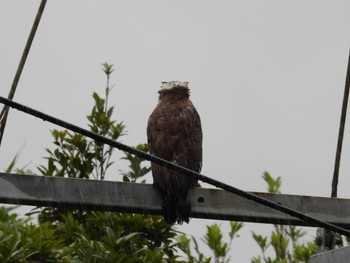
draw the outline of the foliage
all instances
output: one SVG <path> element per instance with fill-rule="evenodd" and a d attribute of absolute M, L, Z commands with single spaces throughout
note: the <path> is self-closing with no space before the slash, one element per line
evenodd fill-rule
<path fill-rule="evenodd" d="M 16 168 L 15 166 L 20 155 L 21 151 L 22 150 L 18 151 L 14 157 L 11 162 L 5 170 L 5 173 L 9 173 L 24 174 L 33 174 L 33 172 L 27 168 L 27 165 L 22 167 L 23 168 Z"/>
<path fill-rule="evenodd" d="M 151 169 L 151 167 L 142 166 L 142 164 L 141 164 L 144 160 L 127 152 L 125 152 L 125 156 L 121 159 L 128 160 L 130 164 L 129 166 L 130 170 L 127 172 L 122 171 L 121 174 L 123 177 L 123 181 L 126 182 L 135 182 L 140 178 L 147 174 Z M 136 146 L 136 149 L 141 151 L 148 152 L 149 148 L 148 144 L 140 144 Z M 146 181 L 144 180 L 143 179 L 142 183 Z"/>
<path fill-rule="evenodd" d="M 309 262 L 311 255 L 316 254 L 316 245 L 314 241 L 305 243 L 299 241 L 305 236 L 306 232 L 301 228 L 294 226 L 274 225 L 274 229 L 269 237 L 258 234 L 252 231 L 252 236 L 261 250 L 262 255 L 253 258 L 251 262 L 254 263 L 259 263 L 263 262 L 268 263 L 286 263 Z M 271 193 L 281 193 L 280 188 L 282 182 L 280 176 L 275 179 L 267 172 L 264 172 L 263 177 L 268 186 L 268 191 Z M 274 259 L 266 255 L 269 248 L 272 248 L 275 254 Z"/>
<path fill-rule="evenodd" d="M 109 167 L 112 165 L 111 159 L 113 152 L 113 147 L 109 146 L 107 147 L 100 142 L 88 139 L 83 135 L 76 133 L 72 133 L 66 130 L 61 131 L 57 130 L 51 131 L 54 140 L 54 144 L 58 147 L 54 150 L 46 149 L 50 157 L 45 157 L 48 161 L 46 166 L 43 165 L 37 168 L 43 175 L 76 178 L 81 178 L 88 179 L 92 176 L 93 178 L 103 180 Z M 118 123 L 110 119 L 113 113 L 114 107 L 108 107 L 107 103 L 109 91 L 108 86 L 105 93 L 106 98 L 101 98 L 97 93 L 93 92 L 93 97 L 95 104 L 92 109 L 91 114 L 87 116 L 89 123 L 90 130 L 96 134 L 116 140 L 124 134 L 125 127 L 122 122 Z"/>
<path fill-rule="evenodd" d="M 78 221 L 70 211 L 62 216 L 62 220 L 56 223 L 46 222 L 36 225 L 28 223 L 29 219 L 25 220 L 18 219 L 16 214 L 10 214 L 9 208 L 0 207 L 0 262 L 45 262 L 163 262 L 164 258 L 169 262 L 176 262 L 176 257 L 172 245 L 173 239 L 176 234 L 166 222 L 160 217 L 156 217 L 137 215 L 128 215 L 122 216 L 118 213 L 106 212 L 90 212 L 85 215 L 85 224 Z"/>
<path fill-rule="evenodd" d="M 240 222 L 230 221 L 230 231 L 228 235 L 229 241 L 224 243 L 223 236 L 221 226 L 217 224 L 207 226 L 207 231 L 202 240 L 209 249 L 213 255 L 213 257 L 207 257 L 202 253 L 197 241 L 193 236 L 189 239 L 184 235 L 180 235 L 178 238 L 181 250 L 185 253 L 186 257 L 186 262 L 195 263 L 208 263 L 212 262 L 219 263 L 223 263 L 230 262 L 230 258 L 229 253 L 231 249 L 232 242 L 234 238 L 239 237 L 237 234 L 240 229 L 245 225 Z M 194 244 L 194 250 L 197 256 L 194 256 L 191 247 L 191 240 Z"/>
<path fill-rule="evenodd" d="M 252 237 L 261 250 L 261 255 L 252 258 L 251 263 L 290 263 L 309 262 L 311 255 L 315 254 L 316 250 L 316 245 L 314 241 L 305 243 L 300 241 L 306 233 L 301 228 L 294 226 L 274 225 L 274 230 L 271 232 L 271 236 L 265 236 L 252 232 Z M 230 222 L 230 230 L 228 238 L 228 243 L 224 241 L 220 225 L 216 224 L 207 227 L 207 231 L 203 239 L 204 244 L 210 249 L 213 257 L 207 257 L 202 253 L 197 241 L 194 237 L 189 238 L 184 235 L 179 236 L 180 249 L 186 254 L 186 262 L 197 263 L 210 263 L 208 262 L 223 263 L 230 262 L 229 252 L 230 252 L 233 239 L 240 236 L 236 235 L 243 226 L 243 223 L 237 222 Z M 263 178 L 268 187 L 268 192 L 273 193 L 281 193 L 280 189 L 282 182 L 281 177 L 273 178 L 269 173 L 265 172 Z M 276 255 L 273 257 L 267 255 L 271 248 Z"/>
<path fill-rule="evenodd" d="M 0 207 L 0 262 L 19 262 L 23 259 L 26 259 L 30 254 L 25 246 L 21 246 L 21 242 L 24 238 L 22 234 L 23 233 L 24 225 L 25 221 L 17 219 L 17 214 L 10 214 L 10 212 L 13 208 Z"/>
<path fill-rule="evenodd" d="M 4 227 L 5 231 L 0 231 L 1 237 L 0 251 L 2 256 L 1 262 L 16 262 L 23 258 L 28 262 L 165 262 L 177 262 L 175 237 L 178 233 L 169 226 L 161 216 L 149 216 L 145 215 L 95 211 L 84 211 L 45 207 L 47 208 L 39 208 L 38 217 L 39 224 L 35 225 L 26 222 L 18 221 L 12 216 L 14 222 L 12 227 Z M 43 175 L 75 178 L 104 180 L 106 173 L 113 163 L 112 159 L 113 148 L 79 134 L 70 132 L 66 130 L 55 130 L 51 131 L 53 137 L 55 149 L 45 149 L 48 154 L 46 165 L 42 165 L 37 168 Z M 113 65 L 105 63 L 102 68 L 107 77 L 107 85 L 104 96 L 93 93 L 94 104 L 90 113 L 87 118 L 90 131 L 113 140 L 119 139 L 125 132 L 125 127 L 122 122 L 112 120 L 114 107 L 108 107 L 108 97 L 110 93 L 109 80 L 110 75 L 113 71 Z M 150 168 L 143 165 L 144 160 L 137 158 L 125 153 L 124 160 L 128 161 L 130 170 L 122 173 L 123 180 L 127 182 L 136 182 L 149 172 Z M 140 144 L 135 147 L 143 151 L 148 152 L 148 145 Z M 7 170 L 14 170 L 17 155 Z"/>

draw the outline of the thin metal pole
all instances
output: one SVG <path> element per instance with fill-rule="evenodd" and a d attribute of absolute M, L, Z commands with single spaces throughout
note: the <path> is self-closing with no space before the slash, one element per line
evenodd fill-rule
<path fill-rule="evenodd" d="M 339 172 L 341 157 L 343 139 L 345 126 L 347 109 L 348 101 L 350 86 L 350 50 L 349 52 L 348 67 L 347 69 L 346 80 L 343 99 L 341 116 L 339 130 L 335 161 L 333 177 L 332 184 L 332 188 L 331 197 L 337 197 L 337 189 L 339 178 Z"/>
<path fill-rule="evenodd" d="M 0 96 L 0 102 L 6 105 L 41 119 L 60 126 L 83 135 L 92 139 L 130 153 L 138 157 L 177 171 L 187 175 L 195 177 L 197 179 L 235 194 L 247 199 L 281 212 L 291 215 L 302 220 L 339 233 L 348 237 L 350 237 L 350 231 L 341 227 L 335 225 L 318 219 L 307 215 L 295 210 L 267 199 L 245 191 L 216 180 L 205 176 L 194 171 L 163 159 L 136 149 L 132 147 L 102 136 L 77 126 L 54 117 L 13 101 L 7 99 Z"/>
<path fill-rule="evenodd" d="M 47 0 L 42 0 L 38 10 L 31 30 L 28 38 L 19 64 L 14 78 L 12 84 L 10 91 L 8 95 L 8 99 L 11 100 L 13 99 L 17 86 L 23 70 L 25 64 L 32 44 L 34 38 L 39 24 L 46 4 Z M 1 144 L 5 128 L 9 111 L 9 107 L 5 106 L 2 110 L 0 114 L 0 146 L 2 145 Z"/>

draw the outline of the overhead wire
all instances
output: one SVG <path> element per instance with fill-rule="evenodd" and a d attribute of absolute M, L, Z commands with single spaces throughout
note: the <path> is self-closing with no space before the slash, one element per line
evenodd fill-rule
<path fill-rule="evenodd" d="M 347 108 L 349 95 L 350 85 L 350 50 L 349 52 L 348 65 L 347 69 L 345 85 L 344 93 L 343 98 L 341 115 L 340 122 L 338 137 L 335 162 L 333 175 L 331 197 L 337 197 L 337 189 L 339 178 L 339 172 L 341 157 L 343 139 L 345 127 Z"/>
<path fill-rule="evenodd" d="M 339 233 L 348 237 L 350 237 L 350 231 L 336 225 L 323 221 L 300 212 L 283 205 L 242 190 L 209 177 L 203 175 L 187 168 L 168 161 L 153 155 L 141 151 L 129 146 L 102 136 L 75 125 L 49 115 L 34 109 L 10 100 L 0 96 L 0 102 L 10 107 L 26 113 L 59 126 L 83 135 L 92 139 L 130 153 L 138 157 L 160 165 L 177 171 L 187 175 L 192 176 L 204 182 L 240 196 L 247 199 L 300 219 L 304 221 Z"/>
<path fill-rule="evenodd" d="M 42 0 L 37 12 L 36 16 L 29 35 L 19 64 L 14 78 L 11 87 L 10 91 L 8 95 L 8 99 L 12 100 L 15 94 L 16 89 L 24 67 L 30 50 L 32 44 L 38 27 L 43 13 L 44 11 L 47 0 Z M 7 118 L 9 113 L 9 109 L 6 105 L 2 110 L 0 114 L 0 147 L 1 145 L 2 139 L 4 134 L 5 128 L 7 122 Z"/>

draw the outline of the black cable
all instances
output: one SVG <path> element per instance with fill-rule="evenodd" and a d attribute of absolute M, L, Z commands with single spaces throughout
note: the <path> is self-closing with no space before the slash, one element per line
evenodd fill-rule
<path fill-rule="evenodd" d="M 24 49 L 22 55 L 21 59 L 19 64 L 14 78 L 12 84 L 8 97 L 8 99 L 12 100 L 14 96 L 18 83 L 20 78 L 30 50 L 33 41 L 38 27 L 46 4 L 47 0 L 42 0 L 37 12 L 36 16 L 29 35 Z M 9 111 L 8 107 L 4 107 L 1 112 L 0 115 L 0 146 L 2 140 L 6 124 Z"/>
<path fill-rule="evenodd" d="M 102 136 L 77 126 L 51 116 L 13 101 L 7 99 L 0 96 L 0 102 L 10 107 L 39 118 L 67 129 L 81 134 L 95 140 L 135 155 L 140 158 L 146 159 L 147 160 L 188 175 L 193 176 L 197 179 L 245 198 L 284 213 L 291 215 L 304 221 L 339 233 L 348 237 L 350 237 L 350 231 L 340 227 L 307 215 L 277 203 L 242 190 L 205 176 L 189 169 L 178 165 L 155 156 L 138 150 L 118 142 Z"/>
<path fill-rule="evenodd" d="M 340 124 L 339 128 L 337 145 L 335 162 L 333 175 L 332 186 L 331 197 L 337 197 L 337 189 L 339 177 L 339 172 L 341 157 L 343 139 L 345 127 L 347 108 L 349 95 L 350 85 L 350 53 L 349 51 L 348 65 L 346 77 L 346 81 L 345 86 L 343 98 L 341 115 Z"/>

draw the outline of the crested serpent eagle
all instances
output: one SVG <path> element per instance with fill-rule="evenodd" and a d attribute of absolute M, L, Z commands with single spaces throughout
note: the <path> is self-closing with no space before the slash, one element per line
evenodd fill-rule
<path fill-rule="evenodd" d="M 190 93 L 187 82 L 171 81 L 173 82 L 163 82 L 159 92 L 159 102 L 149 118 L 147 128 L 147 136 L 150 149 L 150 153 L 166 160 L 195 171 L 200 172 L 202 165 L 202 131 L 200 118 L 198 113 L 189 98 Z M 197 186 L 197 180 L 192 177 L 164 167 L 152 162 L 153 186 L 159 192 L 162 199 L 162 206 L 164 218 L 169 224 L 189 222 L 191 207 L 190 199 L 188 195 L 190 188 Z"/>

